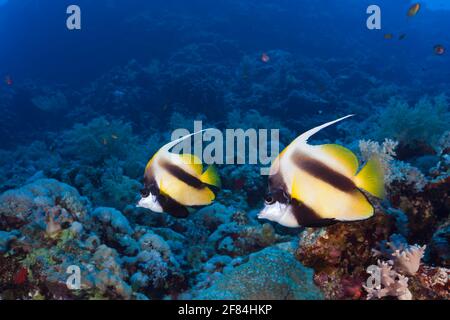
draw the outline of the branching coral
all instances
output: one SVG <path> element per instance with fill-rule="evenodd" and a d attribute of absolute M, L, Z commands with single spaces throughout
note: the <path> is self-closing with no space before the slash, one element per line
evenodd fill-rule
<path fill-rule="evenodd" d="M 401 251 L 397 249 L 392 255 L 394 263 L 394 267 L 399 271 L 406 275 L 414 275 L 419 270 L 421 259 L 423 258 L 426 246 L 413 245 Z"/>
<path fill-rule="evenodd" d="M 390 238 L 391 241 L 384 241 L 380 242 L 380 250 L 373 250 L 374 256 L 383 256 L 389 260 L 386 262 L 378 260 L 377 265 L 368 267 L 368 271 L 371 275 L 363 287 L 367 292 L 367 299 L 380 299 L 389 296 L 397 297 L 400 300 L 412 300 L 412 294 L 408 288 L 408 278 L 405 276 L 413 276 L 418 272 L 426 247 L 415 245 L 409 246 L 404 238 L 398 235 L 392 235 Z"/>
<path fill-rule="evenodd" d="M 114 120 L 110 121 L 104 118 L 97 118 L 86 124 L 77 124 L 71 129 L 63 133 L 61 143 L 60 151 L 62 155 L 71 159 L 76 159 L 88 165 L 102 165 L 105 160 L 113 156 L 119 159 L 124 159 L 131 153 L 136 150 L 138 145 L 135 137 L 132 133 L 132 129 L 130 123 L 125 123 L 119 120 Z"/>
<path fill-rule="evenodd" d="M 359 140 L 359 147 L 362 158 L 366 161 L 373 157 L 379 158 L 385 170 L 385 184 L 389 187 L 394 182 L 401 182 L 413 188 L 417 191 L 421 191 L 428 182 L 423 173 L 418 169 L 405 162 L 396 160 L 395 158 L 396 154 L 396 147 L 398 146 L 398 142 L 390 139 L 385 139 L 383 143 L 381 144 L 375 141 L 367 140 Z"/>
<path fill-rule="evenodd" d="M 408 288 L 408 278 L 398 273 L 394 270 L 392 270 L 392 266 L 385 262 L 378 260 L 377 266 L 374 266 L 372 272 L 374 279 L 374 283 L 367 283 L 367 285 L 363 285 L 363 287 L 367 292 L 367 299 L 380 299 L 389 296 L 397 297 L 400 300 L 412 300 L 412 295 Z"/>
<path fill-rule="evenodd" d="M 394 161 L 396 154 L 395 150 L 399 142 L 389 139 L 385 139 L 383 143 L 381 144 L 375 141 L 367 140 L 359 140 L 359 149 L 361 154 L 364 161 L 367 161 L 373 157 L 375 157 L 380 160 L 384 168 L 385 172 L 385 182 L 388 184 L 394 180 L 394 172 L 392 172 L 392 162 Z"/>
<path fill-rule="evenodd" d="M 424 98 L 417 103 L 414 107 L 410 107 L 407 102 L 395 99 L 391 99 L 386 109 L 381 111 L 378 120 L 379 128 L 376 133 L 377 137 L 383 139 L 387 137 L 393 138 L 406 145 L 410 145 L 416 142 L 425 142 L 430 144 L 434 144 L 448 128 L 450 121 L 450 113 L 448 110 L 448 104 L 446 96 L 442 95 L 435 97 L 432 101 L 428 98 Z"/>

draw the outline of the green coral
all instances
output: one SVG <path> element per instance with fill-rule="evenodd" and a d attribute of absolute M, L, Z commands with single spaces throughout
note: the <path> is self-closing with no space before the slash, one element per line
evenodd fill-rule
<path fill-rule="evenodd" d="M 286 247 L 291 244 L 287 244 L 267 248 L 259 252 L 251 254 L 248 262 L 233 269 L 225 274 L 215 282 L 213 286 L 201 293 L 198 299 L 228 299 L 232 300 L 239 299 L 261 300 L 274 299 L 299 299 L 303 300 L 318 299 L 323 299 L 322 294 L 313 282 L 313 270 L 306 267 L 296 260 L 291 252 Z"/>
<path fill-rule="evenodd" d="M 391 98 L 387 107 L 378 115 L 378 127 L 375 132 L 376 137 L 381 140 L 387 137 L 394 139 L 406 145 L 411 145 L 417 142 L 425 142 L 429 144 L 435 144 L 437 141 L 448 128 L 450 121 L 450 115 L 447 98 L 444 94 L 431 99 L 427 97 L 422 99 L 412 107 L 405 101 L 394 98 Z"/>

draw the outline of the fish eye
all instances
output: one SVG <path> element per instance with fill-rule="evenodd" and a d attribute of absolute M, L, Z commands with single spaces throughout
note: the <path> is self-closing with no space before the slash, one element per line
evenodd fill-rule
<path fill-rule="evenodd" d="M 141 196 L 145 198 L 149 196 L 150 194 L 150 190 L 147 188 L 145 188 L 140 191 Z"/>
<path fill-rule="evenodd" d="M 265 204 L 267 205 L 271 205 L 275 203 L 275 200 L 273 196 L 269 194 L 267 196 L 266 194 L 265 200 Z"/>

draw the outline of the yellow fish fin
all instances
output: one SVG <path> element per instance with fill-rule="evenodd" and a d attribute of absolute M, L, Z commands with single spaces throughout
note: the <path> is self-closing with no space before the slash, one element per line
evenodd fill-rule
<path fill-rule="evenodd" d="M 326 144 L 318 147 L 324 152 L 331 157 L 340 163 L 348 172 L 349 176 L 353 177 L 356 173 L 358 169 L 359 165 L 358 159 L 354 153 L 348 149 L 342 146 L 335 144 Z"/>
<path fill-rule="evenodd" d="M 384 180 L 384 170 L 383 166 L 378 158 L 371 158 L 355 177 L 354 181 L 357 187 L 363 189 L 373 195 L 381 199 L 385 197 Z"/>
<path fill-rule="evenodd" d="M 159 185 L 160 191 L 164 194 L 168 196 L 180 204 L 187 206 L 195 206 L 208 205 L 215 199 L 215 195 L 210 189 L 206 187 L 199 189 L 190 186 L 179 180 L 175 177 L 169 174 L 164 174 L 160 179 Z"/>
<path fill-rule="evenodd" d="M 207 169 L 201 176 L 200 179 L 202 182 L 212 186 L 214 186 L 218 188 L 221 188 L 221 180 L 216 167 L 211 165 Z"/>
<path fill-rule="evenodd" d="M 302 197 L 300 189 L 300 183 L 296 180 L 300 179 L 298 177 L 294 177 L 293 179 L 291 191 L 291 198 L 294 198 L 299 201 L 302 201 Z"/>
<path fill-rule="evenodd" d="M 342 191 L 327 183 L 315 177 L 303 172 L 300 172 L 292 185 L 292 190 L 293 198 L 297 199 L 314 211 L 317 216 L 323 219 L 335 219 L 341 221 L 354 221 L 367 219 L 373 215 L 374 211 L 373 207 L 370 203 L 365 195 L 361 191 L 356 188 L 352 191 Z"/>
<path fill-rule="evenodd" d="M 340 221 L 355 221 L 364 220 L 372 217 L 374 213 L 374 209 L 364 194 L 361 191 L 357 190 L 348 197 L 341 198 L 336 204 L 338 209 L 336 213 L 335 218 Z M 342 205 L 341 209 L 338 207 Z M 346 208 L 345 210 L 342 208 Z"/>
<path fill-rule="evenodd" d="M 202 162 L 197 156 L 190 154 L 181 154 L 179 155 L 183 163 L 188 166 L 199 176 L 201 175 L 203 171 L 203 167 Z"/>

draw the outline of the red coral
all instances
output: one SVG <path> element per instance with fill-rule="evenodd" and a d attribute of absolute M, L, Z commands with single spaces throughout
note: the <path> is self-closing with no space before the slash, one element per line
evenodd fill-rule
<path fill-rule="evenodd" d="M 14 278 L 14 282 L 16 285 L 20 285 L 25 283 L 27 279 L 28 273 L 28 272 L 27 268 L 23 267 L 17 272 L 17 273 Z"/>

